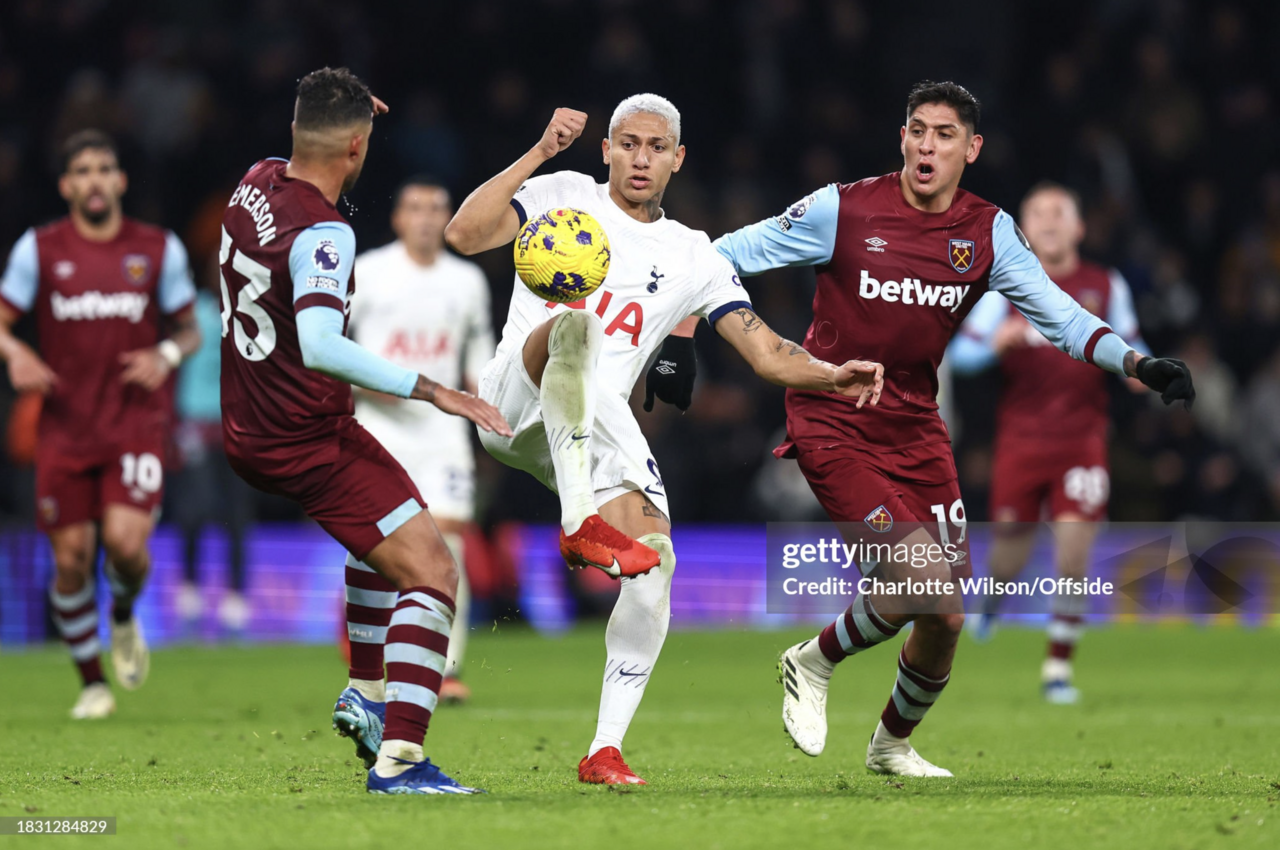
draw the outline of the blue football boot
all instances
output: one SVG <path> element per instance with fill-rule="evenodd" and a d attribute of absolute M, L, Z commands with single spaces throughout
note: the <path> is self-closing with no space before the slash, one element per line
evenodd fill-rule
<path fill-rule="evenodd" d="M 349 687 L 343 691 L 335 705 L 332 717 L 333 728 L 341 735 L 353 739 L 357 747 L 357 753 L 368 769 L 373 767 L 382 741 L 386 707 L 384 702 L 375 702 L 365 697 L 356 689 Z"/>
<path fill-rule="evenodd" d="M 482 790 L 461 785 L 446 774 L 428 758 L 420 762 L 410 762 L 399 759 L 394 761 L 411 765 L 407 770 L 394 777 L 382 777 L 372 768 L 368 771 L 367 792 L 378 794 L 469 794 L 486 793 Z"/>

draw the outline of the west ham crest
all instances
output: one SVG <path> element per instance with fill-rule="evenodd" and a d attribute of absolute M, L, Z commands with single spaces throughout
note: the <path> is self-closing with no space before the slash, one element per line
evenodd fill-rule
<path fill-rule="evenodd" d="M 954 269 L 960 273 L 965 273 L 970 269 L 974 258 L 974 242 L 970 240 L 951 239 L 949 243 L 949 259 Z"/>
<path fill-rule="evenodd" d="M 863 521 L 874 531 L 880 533 L 887 532 L 892 529 L 894 522 L 893 517 L 882 504 L 868 514 Z"/>
<path fill-rule="evenodd" d="M 139 285 L 145 282 L 148 276 L 150 261 L 146 254 L 128 254 L 123 258 L 122 265 L 123 273 L 126 281 L 134 285 Z"/>

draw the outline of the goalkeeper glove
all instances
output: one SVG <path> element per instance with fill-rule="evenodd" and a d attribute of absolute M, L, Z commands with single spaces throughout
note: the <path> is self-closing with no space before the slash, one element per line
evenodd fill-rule
<path fill-rule="evenodd" d="M 655 396 L 663 402 L 675 405 L 681 412 L 690 408 L 697 369 L 693 337 L 669 336 L 665 340 L 646 376 L 646 398 L 642 409 L 651 413 Z"/>
<path fill-rule="evenodd" d="M 1161 394 L 1162 400 L 1166 406 L 1178 399 L 1184 400 L 1184 407 L 1190 410 L 1196 395 L 1190 371 L 1184 362 L 1170 358 L 1145 357 L 1138 361 L 1135 370 L 1136 376 L 1143 384 Z"/>

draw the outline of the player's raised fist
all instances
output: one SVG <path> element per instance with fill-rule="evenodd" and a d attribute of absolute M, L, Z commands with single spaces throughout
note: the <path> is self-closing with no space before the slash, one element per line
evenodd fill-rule
<path fill-rule="evenodd" d="M 554 113 L 538 144 L 538 148 L 545 158 L 550 159 L 571 145 L 583 132 L 587 118 L 586 113 L 566 108 L 557 108 Z"/>
<path fill-rule="evenodd" d="M 869 361 L 851 360 L 836 368 L 834 380 L 835 392 L 847 397 L 856 398 L 858 408 L 869 402 L 874 406 L 878 404 L 884 385 L 884 369 L 881 364 Z"/>

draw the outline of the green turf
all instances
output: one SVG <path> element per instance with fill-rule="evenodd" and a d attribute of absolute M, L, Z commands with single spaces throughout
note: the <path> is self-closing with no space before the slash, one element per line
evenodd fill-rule
<path fill-rule="evenodd" d="M 1041 635 L 1007 629 L 989 646 L 963 641 L 950 688 L 913 740 L 926 757 L 956 772 L 956 779 L 887 781 L 864 772 L 864 746 L 891 686 L 896 649 L 886 646 L 844 664 L 830 696 L 831 736 L 824 756 L 811 760 L 790 747 L 781 726 L 773 658 L 800 633 L 673 633 L 628 740 L 627 758 L 652 785 L 624 792 L 578 785 L 575 767 L 591 738 L 603 655 L 600 625 L 552 640 L 515 628 L 473 637 L 467 678 L 477 693 L 471 706 L 440 710 L 428 740 L 428 753 L 460 779 L 492 792 L 477 798 L 392 798 L 367 796 L 352 747 L 329 730 L 329 711 L 345 676 L 334 650 L 323 648 L 182 649 L 157 652 L 145 690 L 118 694 L 119 711 L 107 722 L 75 723 L 64 719 L 75 694 L 70 663 L 55 649 L 0 657 L 5 706 L 0 751 L 0 815 L 115 815 L 118 837 L 0 838 L 7 845 L 80 843 L 126 847 L 358 848 L 561 847 L 582 848 L 824 848 L 916 846 L 1042 848 L 1280 847 L 1280 674 L 1280 631 L 1190 627 L 1108 628 L 1088 634 L 1077 679 L 1086 699 L 1079 707 L 1046 707 L 1036 695 Z"/>

